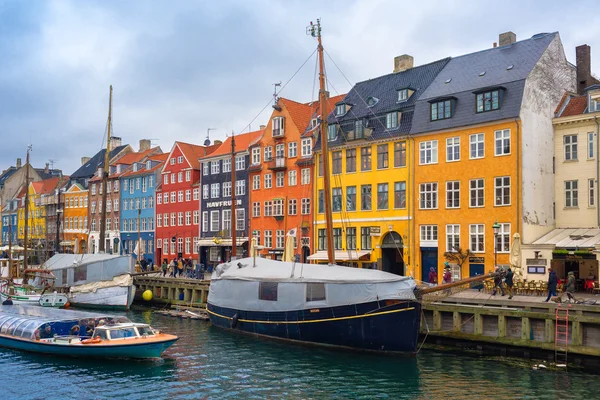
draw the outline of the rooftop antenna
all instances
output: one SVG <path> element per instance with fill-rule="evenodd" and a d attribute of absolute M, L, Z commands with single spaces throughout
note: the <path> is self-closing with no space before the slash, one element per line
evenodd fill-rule
<path fill-rule="evenodd" d="M 49 161 L 50 169 L 53 170 L 54 168 L 55 161 L 56 162 L 60 160 L 51 159 L 47 160 Z"/>
<path fill-rule="evenodd" d="M 205 140 L 204 143 L 205 146 L 209 146 L 210 144 L 210 140 L 209 135 L 211 130 L 216 130 L 216 128 L 208 128 L 207 131 L 207 135 Z"/>
<path fill-rule="evenodd" d="M 276 104 L 278 99 L 277 94 L 277 88 L 280 87 L 281 87 L 282 82 L 280 81 L 281 82 L 271 84 L 274 86 L 274 91 L 273 96 L 274 100 L 274 104 Z"/>

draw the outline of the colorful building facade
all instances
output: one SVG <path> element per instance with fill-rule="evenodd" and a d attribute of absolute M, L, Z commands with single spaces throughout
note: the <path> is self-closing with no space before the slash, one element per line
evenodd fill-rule
<path fill-rule="evenodd" d="M 62 208 L 63 214 L 61 238 L 59 245 L 62 253 L 66 253 L 83 254 L 88 252 L 89 217 L 88 205 L 89 199 L 88 194 L 88 190 L 78 183 L 73 183 L 61 196 L 63 201 Z"/>

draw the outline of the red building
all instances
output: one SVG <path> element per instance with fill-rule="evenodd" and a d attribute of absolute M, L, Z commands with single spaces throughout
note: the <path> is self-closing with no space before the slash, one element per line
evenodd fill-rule
<path fill-rule="evenodd" d="M 200 216 L 200 183 L 201 175 L 199 159 L 212 153 L 220 146 L 220 141 L 207 147 L 180 142 L 175 142 L 161 171 L 162 179 L 156 190 L 156 235 L 156 257 L 157 263 L 164 259 L 170 260 L 179 257 L 197 259 Z"/>

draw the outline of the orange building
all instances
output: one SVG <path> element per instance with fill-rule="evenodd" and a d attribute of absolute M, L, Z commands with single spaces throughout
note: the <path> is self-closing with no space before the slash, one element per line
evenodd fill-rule
<path fill-rule="evenodd" d="M 89 230 L 88 221 L 88 190 L 84 188 L 78 183 L 74 183 L 63 193 L 63 224 L 62 237 L 59 243 L 62 252 L 80 254 L 87 253 L 87 246 Z"/>

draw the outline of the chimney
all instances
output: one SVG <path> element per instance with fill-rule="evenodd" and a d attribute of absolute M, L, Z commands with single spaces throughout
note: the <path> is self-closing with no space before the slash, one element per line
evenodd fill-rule
<path fill-rule="evenodd" d="M 499 45 L 500 47 L 509 45 L 516 42 L 516 34 L 511 31 L 507 31 L 509 32 L 501 33 L 499 36 Z"/>
<path fill-rule="evenodd" d="M 21 158 L 17 158 L 16 161 L 16 168 L 21 168 L 22 164 L 21 162 Z"/>
<path fill-rule="evenodd" d="M 142 152 L 150 149 L 151 147 L 151 141 L 148 139 L 141 139 L 139 142 L 139 151 Z"/>
<path fill-rule="evenodd" d="M 493 42 L 493 48 L 496 48 L 497 46 L 497 42 Z"/>
<path fill-rule="evenodd" d="M 122 141 L 120 137 L 113 136 L 112 135 L 110 144 L 111 150 L 111 151 L 117 147 L 121 146 L 122 145 Z"/>
<path fill-rule="evenodd" d="M 583 95 L 585 88 L 596 82 L 591 75 L 591 48 L 587 44 L 576 46 L 576 68 L 577 90 L 578 94 Z"/>
<path fill-rule="evenodd" d="M 394 58 L 394 68 L 393 72 L 395 73 L 404 71 L 413 68 L 414 62 L 414 60 L 412 56 L 405 54 L 404 55 L 398 56 Z"/>
<path fill-rule="evenodd" d="M 45 165 L 44 173 L 48 174 L 49 172 L 49 165 L 48 161 Z"/>
<path fill-rule="evenodd" d="M 90 159 L 90 157 L 81 157 L 81 165 L 85 165 Z"/>
<path fill-rule="evenodd" d="M 222 141 L 220 140 L 214 140 L 214 143 L 212 144 L 217 145 L 221 145 L 222 143 Z"/>
<path fill-rule="evenodd" d="M 266 129 L 266 125 L 259 125 L 259 130 L 265 130 Z"/>

